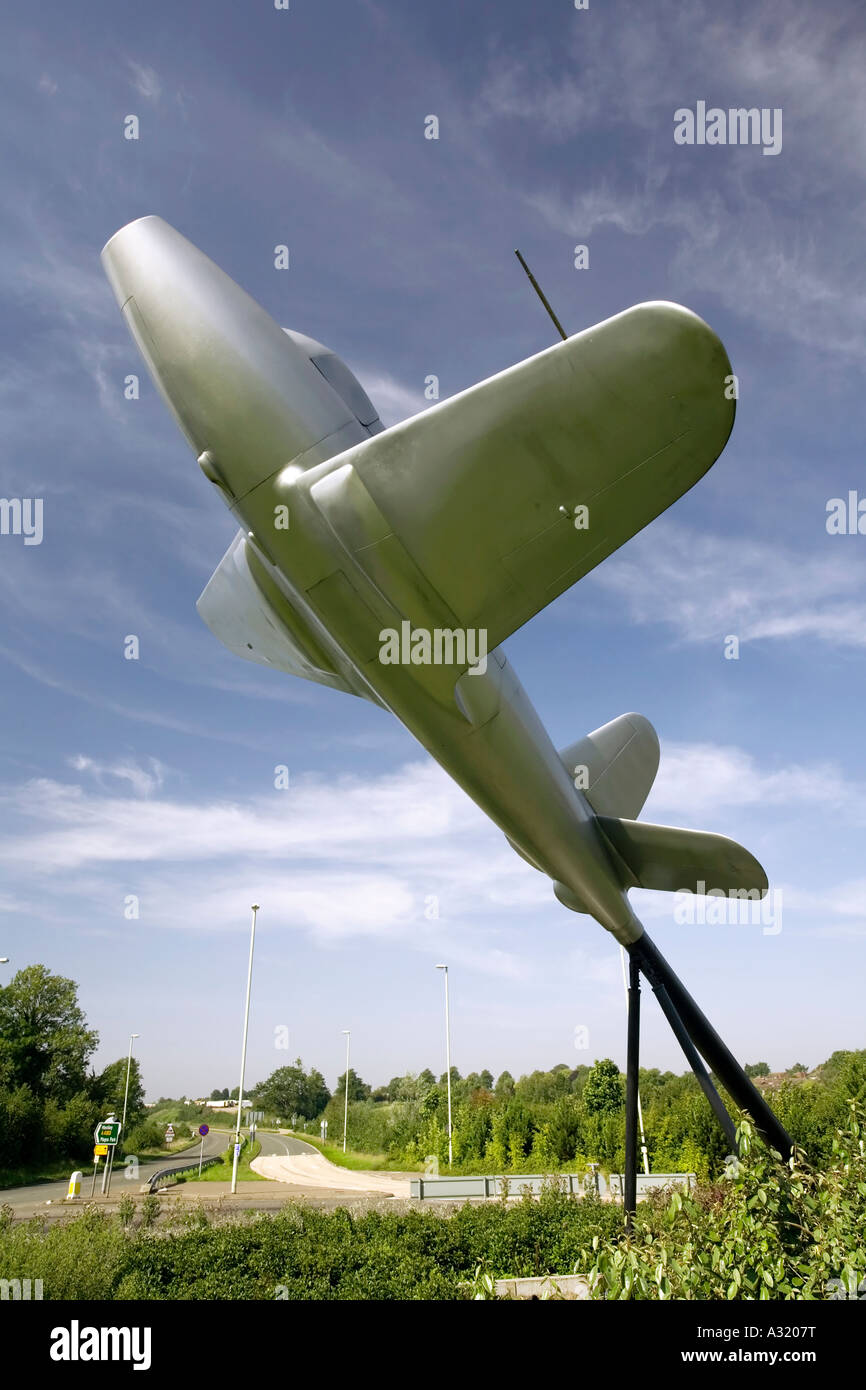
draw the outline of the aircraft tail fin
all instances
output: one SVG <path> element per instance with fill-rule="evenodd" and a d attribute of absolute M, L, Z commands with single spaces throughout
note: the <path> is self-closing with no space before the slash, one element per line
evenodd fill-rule
<path fill-rule="evenodd" d="M 599 815 L 598 823 L 622 873 L 625 886 L 670 891 L 738 893 L 761 899 L 769 889 L 766 872 L 750 852 L 733 840 L 715 833 L 691 830 Z"/>
<path fill-rule="evenodd" d="M 659 767 L 659 740 L 651 723 L 643 715 L 627 712 L 560 751 L 559 756 L 577 786 L 581 789 L 597 815 L 636 818 L 645 803 Z"/>

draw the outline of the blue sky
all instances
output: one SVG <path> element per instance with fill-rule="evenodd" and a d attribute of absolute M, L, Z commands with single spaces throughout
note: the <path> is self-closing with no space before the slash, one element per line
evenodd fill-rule
<path fill-rule="evenodd" d="M 7 6 L 0 26 L 2 376 L 2 496 L 44 498 L 43 543 L 1 536 L 0 953 L 75 977 L 104 1062 L 122 1054 L 133 1030 L 150 1097 L 237 1084 L 250 902 L 261 903 L 247 1075 L 253 1082 L 298 1054 L 336 1079 L 349 1026 L 357 1071 L 374 1084 L 407 1069 L 444 1069 L 440 959 L 451 965 L 454 1063 L 461 1069 L 523 1070 L 625 1055 L 619 948 L 588 918 L 571 914 L 391 718 L 365 702 L 236 660 L 206 632 L 193 605 L 235 530 L 143 372 L 97 261 L 102 244 L 126 221 L 157 212 L 205 250 L 285 325 L 325 341 L 354 368 L 388 424 L 424 408 L 424 378 L 437 374 L 445 397 L 549 345 L 553 331 L 512 256 L 520 245 L 570 333 L 644 299 L 676 299 L 703 315 L 724 340 L 741 385 L 737 421 L 723 458 L 690 495 L 507 642 L 506 650 L 559 746 L 631 708 L 647 715 L 660 732 L 663 764 L 645 816 L 734 835 L 761 858 L 783 905 L 782 927 L 678 925 L 670 896 L 635 894 L 648 927 L 739 1057 L 782 1067 L 864 1045 L 862 995 L 866 940 L 863 684 L 866 673 L 866 537 L 827 535 L 827 500 L 864 490 L 866 27 L 858 4 L 600 4 L 346 2 L 121 4 Z M 783 110 L 783 150 L 674 144 L 674 110 L 699 102 Z M 654 1004 L 646 1004 L 644 1063 L 681 1070 L 685 1065 Z M 141 399 L 123 400 L 126 373 L 142 373 Z M 275 271 L 273 247 L 290 246 L 291 270 Z M 140 661 L 123 660 L 125 635 L 140 637 Z M 574 270 L 574 245 L 589 245 L 590 269 Z M 139 115 L 140 140 L 122 138 L 126 115 Z M 289 766 L 289 790 L 274 789 L 275 765 Z M 439 116 L 440 139 L 424 140 L 427 115 Z M 739 660 L 724 659 L 727 635 L 740 637 Z M 138 920 L 123 917 L 128 894 L 140 899 Z"/>

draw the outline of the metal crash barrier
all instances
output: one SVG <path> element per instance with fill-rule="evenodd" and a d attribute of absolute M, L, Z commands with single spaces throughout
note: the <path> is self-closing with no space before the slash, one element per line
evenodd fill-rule
<path fill-rule="evenodd" d="M 599 1171 L 583 1176 L 577 1173 L 500 1176 L 457 1176 L 416 1178 L 410 1181 L 410 1197 L 421 1200 L 437 1199 L 441 1200 L 486 1199 L 530 1195 L 539 1196 L 545 1188 L 555 1187 L 568 1195 L 579 1196 L 589 1193 L 618 1200 L 622 1200 L 623 1174 L 612 1173 L 607 1180 Z M 660 1173 L 646 1175 L 638 1173 L 637 1184 L 638 1195 L 646 1195 L 650 1190 L 682 1188 L 690 1192 L 696 1181 L 695 1173 Z"/>
<path fill-rule="evenodd" d="M 151 1194 L 166 1179 L 190 1171 L 198 1172 L 200 1164 L 198 1158 L 193 1162 L 161 1170 L 152 1176 L 143 1186 L 142 1190 L 147 1189 Z M 205 1158 L 201 1163 L 202 1169 L 211 1165 L 222 1161 L 222 1155 Z"/>

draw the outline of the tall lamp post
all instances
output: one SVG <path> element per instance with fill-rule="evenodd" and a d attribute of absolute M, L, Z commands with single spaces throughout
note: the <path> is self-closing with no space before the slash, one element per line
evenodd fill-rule
<path fill-rule="evenodd" d="M 236 1195 L 237 1185 L 237 1175 L 240 1147 L 241 1115 L 243 1100 L 250 1000 L 256 921 L 259 905 L 255 904 L 251 906 L 252 920 L 244 1021 L 237 1118 L 234 1146 L 231 1188 L 231 1193 Z"/>
<path fill-rule="evenodd" d="M 452 1165 L 452 1113 L 451 1080 L 450 1022 L 448 968 L 447 964 L 437 964 L 436 968 L 444 972 L 445 990 L 445 1018 L 446 1040 L 446 1065 L 448 1116 L 448 1157 L 449 1169 Z"/>
<path fill-rule="evenodd" d="M 133 1040 L 141 1035 L 133 1032 L 130 1036 L 129 1045 L 123 1108 L 121 1127 L 121 1135 L 125 1134 L 125 1126 L 127 1113 L 128 1095 L 131 1066 L 131 1061 Z"/>
<path fill-rule="evenodd" d="M 346 1062 L 345 1081 L 344 1112 L 344 1122 L 343 1151 L 345 1154 L 347 1147 L 348 1096 L 349 1076 L 350 1040 L 350 1030 L 344 1028 L 343 1032 L 346 1036 Z"/>

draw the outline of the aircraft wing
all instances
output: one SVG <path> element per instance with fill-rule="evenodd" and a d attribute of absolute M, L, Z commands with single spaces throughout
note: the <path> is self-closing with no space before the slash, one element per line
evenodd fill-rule
<path fill-rule="evenodd" d="M 349 464 L 395 540 L 461 627 L 487 629 L 488 648 L 493 648 L 655 518 L 700 479 L 721 453 L 732 427 L 736 402 L 729 399 L 731 366 L 720 340 L 700 318 L 674 303 L 652 302 L 632 308 L 517 365 L 340 454 L 341 465 Z M 363 567 L 383 538 L 357 535 L 356 558 Z"/>
<path fill-rule="evenodd" d="M 195 605 L 199 615 L 215 636 L 234 654 L 252 662 L 278 669 L 348 693 L 353 693 L 378 703 L 376 696 L 347 672 L 339 670 L 312 630 L 281 594 L 242 532 L 238 532 Z"/>

